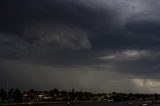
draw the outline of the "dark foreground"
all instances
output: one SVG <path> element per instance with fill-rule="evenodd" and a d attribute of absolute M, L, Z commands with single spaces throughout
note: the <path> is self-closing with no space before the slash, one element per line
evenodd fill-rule
<path fill-rule="evenodd" d="M 106 103 L 71 103 L 69 104 L 65 103 L 61 104 L 57 104 L 53 103 L 54 104 L 50 103 L 52 104 L 32 104 L 18 105 L 8 105 L 11 106 L 143 106 L 141 104 L 143 103 L 139 102 L 133 102 L 131 103 L 133 104 L 129 104 L 132 102 L 125 102 L 112 103 L 108 103 L 104 102 Z M 160 104 L 154 104 L 151 106 L 160 106 Z"/>

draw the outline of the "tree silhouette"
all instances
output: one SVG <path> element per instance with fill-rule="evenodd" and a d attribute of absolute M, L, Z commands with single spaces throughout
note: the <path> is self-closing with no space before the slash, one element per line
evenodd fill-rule
<path fill-rule="evenodd" d="M 16 89 L 15 89 L 14 93 L 14 97 L 13 98 L 16 103 L 21 103 L 22 101 L 22 96 L 21 92 L 18 88 Z"/>
<path fill-rule="evenodd" d="M 7 93 L 4 89 L 0 89 L 0 97 L 3 101 L 4 100 L 7 98 Z"/>

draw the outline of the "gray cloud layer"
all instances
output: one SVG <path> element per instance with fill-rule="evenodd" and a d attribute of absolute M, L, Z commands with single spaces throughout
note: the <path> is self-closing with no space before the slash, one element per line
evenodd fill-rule
<path fill-rule="evenodd" d="M 10 87 L 17 86 L 23 88 L 35 88 L 46 89 L 56 87 L 63 89 L 69 89 L 74 88 L 82 90 L 100 91 L 103 92 L 107 90 L 112 90 L 126 92 L 155 92 L 152 88 L 159 89 L 159 62 L 158 58 L 160 57 L 159 49 L 160 43 L 159 33 L 160 24 L 159 15 L 159 1 L 143 0 L 83 0 L 79 1 L 67 0 L 17 0 L 11 1 L 1 0 L 0 3 L 0 56 L 0 78 L 3 86 L 4 81 L 8 79 L 12 83 Z M 125 88 L 125 85 L 129 85 L 131 88 Z"/>

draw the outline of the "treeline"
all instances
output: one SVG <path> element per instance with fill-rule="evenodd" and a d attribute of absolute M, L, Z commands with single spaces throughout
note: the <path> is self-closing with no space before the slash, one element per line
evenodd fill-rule
<path fill-rule="evenodd" d="M 32 89 L 27 91 L 21 91 L 17 88 L 18 89 L 10 89 L 8 92 L 3 89 L 0 89 L 0 102 L 2 101 L 6 101 L 9 103 L 14 103 L 31 102 L 62 102 L 73 101 L 77 102 L 84 101 L 120 101 L 139 100 L 159 100 L 160 98 L 160 94 L 142 94 L 124 93 L 115 93 L 117 92 L 109 93 L 101 93 L 95 94 L 90 92 L 76 91 L 73 89 L 70 91 L 60 91 L 57 89 L 56 88 L 52 90 L 44 91 L 40 91 Z"/>
<path fill-rule="evenodd" d="M 33 101 L 31 102 L 57 102 L 74 101 L 89 101 L 90 99 L 91 98 L 95 96 L 95 94 L 88 92 L 76 91 L 73 89 L 70 91 L 63 91 L 65 90 L 60 91 L 57 89 L 56 88 L 52 90 L 41 91 L 32 89 L 27 91 L 21 91 L 17 88 L 15 89 L 11 89 L 7 92 L 6 90 L 2 89 L 0 89 L 0 102 L 2 101 L 6 101 L 10 103 L 16 103 L 29 102 Z"/>
<path fill-rule="evenodd" d="M 73 89 L 70 91 L 64 91 L 66 90 L 59 91 L 59 90 L 55 88 L 55 89 L 47 91 L 39 91 L 32 89 L 28 91 L 23 92 L 23 94 L 26 94 L 26 96 L 25 100 L 35 100 L 44 101 L 42 102 L 46 101 L 49 102 L 47 101 L 54 102 L 58 102 L 73 101 L 89 101 L 90 99 L 91 98 L 95 96 L 95 94 L 88 92 L 76 91 Z M 41 96 L 41 98 L 39 97 L 37 96 Z"/>
<path fill-rule="evenodd" d="M 3 89 L 0 89 L 0 100 L 4 100 L 2 101 L 7 100 L 7 102 L 21 103 L 23 99 L 23 95 L 21 91 L 17 88 L 15 89 L 10 89 L 8 92 Z"/>

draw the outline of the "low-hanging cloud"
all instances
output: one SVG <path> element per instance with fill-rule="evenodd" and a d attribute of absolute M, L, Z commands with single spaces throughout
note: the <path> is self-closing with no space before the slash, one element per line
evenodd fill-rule
<path fill-rule="evenodd" d="M 160 41 L 159 33 L 160 21 L 158 17 L 160 16 L 159 11 L 159 1 L 143 0 L 83 0 L 79 1 L 69 0 L 53 0 L 55 1 L 47 0 L 15 0 L 10 2 L 2 0 L 0 3 L 0 28 L 0 71 L 0 79 L 3 80 L 9 79 L 16 86 L 20 87 L 24 85 L 24 88 L 39 88 L 46 89 L 54 87 L 57 87 L 61 89 L 66 89 L 75 88 L 81 90 L 102 91 L 106 91 L 106 89 L 124 92 L 154 92 L 152 87 L 159 88 L 158 84 L 159 78 L 159 53 Z M 130 87 L 126 89 L 125 85 L 129 85 Z"/>
<path fill-rule="evenodd" d="M 33 25 L 26 27 L 24 32 L 23 37 L 27 39 L 33 39 L 33 44 L 41 46 L 50 46 L 54 48 L 64 49 L 66 48 L 79 50 L 80 49 L 90 49 L 92 46 L 89 40 L 88 41 L 88 36 L 89 36 L 83 29 L 77 28 L 73 26 L 59 25 L 40 24 L 39 24 L 37 25 Z"/>

